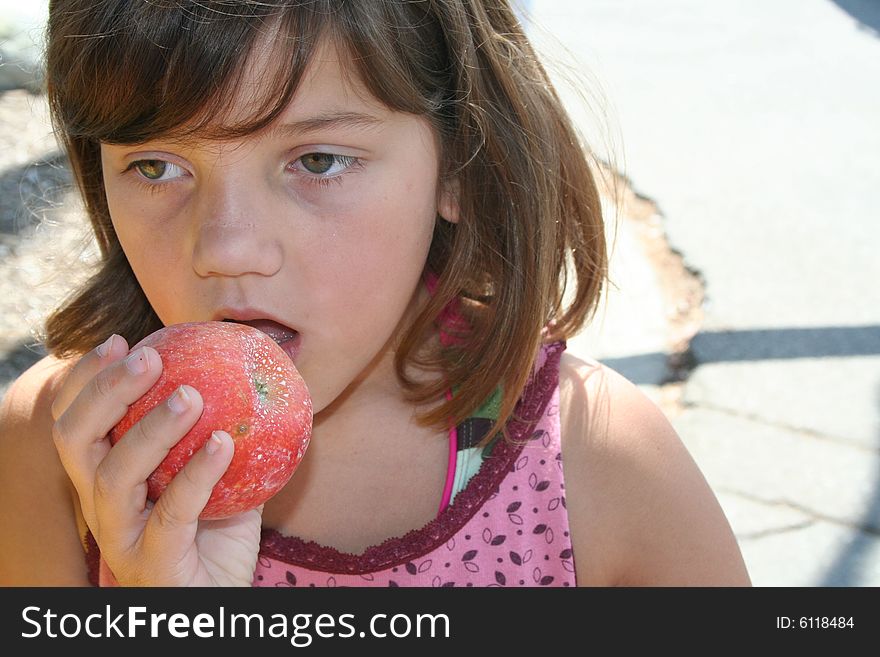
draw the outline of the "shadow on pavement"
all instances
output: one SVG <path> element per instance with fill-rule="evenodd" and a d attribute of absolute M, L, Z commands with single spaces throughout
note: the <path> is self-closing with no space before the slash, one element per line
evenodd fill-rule
<path fill-rule="evenodd" d="M 697 364 L 720 362 L 806 358 L 880 355 L 880 324 L 866 326 L 794 328 L 700 332 L 691 340 L 690 347 Z"/>
<path fill-rule="evenodd" d="M 830 357 L 844 357 L 880 355 L 880 326 L 864 326 L 838 327 L 792 328 L 700 332 L 691 340 L 689 357 L 692 367 L 702 364 L 725 362 Z M 655 352 L 632 356 L 599 359 L 637 385 L 656 385 L 681 380 L 678 376 L 671 376 L 664 380 L 658 377 L 658 371 L 678 369 L 681 365 L 669 366 L 670 354 Z"/>
<path fill-rule="evenodd" d="M 880 36 L 880 4 L 874 0 L 833 0 L 835 4 L 850 15 L 862 25 L 871 29 L 878 36 Z"/>

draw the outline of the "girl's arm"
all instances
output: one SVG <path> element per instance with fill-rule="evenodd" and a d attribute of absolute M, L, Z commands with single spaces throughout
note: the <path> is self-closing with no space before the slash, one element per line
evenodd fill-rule
<path fill-rule="evenodd" d="M 596 363 L 589 364 L 566 355 L 563 360 L 562 374 L 563 414 L 562 418 L 564 471 L 576 569 L 580 584 L 636 586 L 750 586 L 750 580 L 736 539 L 712 490 L 663 412 L 634 385 L 616 372 Z"/>
<path fill-rule="evenodd" d="M 49 356 L 33 366 L 11 385 L 0 406 L 0 586 L 88 586 L 85 556 L 77 526 L 72 487 L 57 455 L 52 436 L 53 419 L 51 409 L 56 389 L 68 365 Z"/>

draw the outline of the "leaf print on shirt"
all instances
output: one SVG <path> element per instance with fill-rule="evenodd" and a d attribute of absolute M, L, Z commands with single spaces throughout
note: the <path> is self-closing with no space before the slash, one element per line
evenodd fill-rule
<path fill-rule="evenodd" d="M 543 576 L 540 568 L 536 567 L 533 571 L 533 578 L 535 582 L 541 586 L 548 586 L 554 581 L 554 577 L 550 575 Z"/>
<path fill-rule="evenodd" d="M 451 588 L 455 586 L 455 582 L 451 581 L 443 582 L 441 576 L 435 576 L 432 581 L 432 588 Z"/>
<path fill-rule="evenodd" d="M 543 480 L 539 481 L 537 475 L 533 472 L 529 477 L 529 486 L 537 492 L 541 492 L 549 488 L 550 484 L 550 480 Z"/>
<path fill-rule="evenodd" d="M 473 561 L 477 555 L 479 550 L 473 549 L 464 553 L 461 559 L 466 570 L 472 573 L 476 573 L 480 571 L 479 565 Z"/>
<path fill-rule="evenodd" d="M 549 432 L 543 431 L 542 433 L 541 442 L 544 448 L 547 449 L 550 447 L 551 441 L 551 436 Z"/>
<path fill-rule="evenodd" d="M 405 564 L 405 568 L 410 575 L 416 575 L 420 573 L 424 573 L 425 571 L 429 570 L 432 564 L 432 559 L 428 559 L 417 565 L 412 562 L 408 562 Z"/>
<path fill-rule="evenodd" d="M 574 564 L 572 559 L 573 555 L 573 550 L 568 548 L 561 551 L 559 555 L 563 568 L 568 572 L 575 572 Z"/>
<path fill-rule="evenodd" d="M 514 551 L 509 551 L 509 557 L 512 563 L 518 566 L 520 566 L 528 562 L 532 557 L 533 552 L 530 548 L 522 555 Z"/>
<path fill-rule="evenodd" d="M 275 582 L 275 587 L 295 587 L 297 584 L 297 580 L 295 574 L 288 569 L 285 573 L 285 579 L 280 581 Z"/>
<path fill-rule="evenodd" d="M 492 546 L 498 546 L 504 543 L 506 539 L 506 535 L 502 534 L 497 535 L 493 536 L 491 529 L 487 528 L 483 529 L 482 537 L 484 542 Z"/>
<path fill-rule="evenodd" d="M 518 501 L 512 503 L 507 507 L 506 511 L 509 519 L 511 523 L 518 525 L 522 525 L 524 522 L 523 518 L 515 512 L 521 507 L 522 503 Z"/>

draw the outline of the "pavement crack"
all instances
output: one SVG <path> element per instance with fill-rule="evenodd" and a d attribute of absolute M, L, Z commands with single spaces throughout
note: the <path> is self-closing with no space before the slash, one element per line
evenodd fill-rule
<path fill-rule="evenodd" d="M 801 522 L 789 525 L 780 526 L 752 532 L 741 533 L 737 535 L 737 540 L 742 541 L 757 540 L 783 534 L 808 528 L 815 524 L 816 520 L 806 520 Z"/>
<path fill-rule="evenodd" d="M 880 451 L 880 447 L 872 447 L 843 437 L 824 433 L 808 427 L 794 425 L 776 420 L 771 420 L 754 413 L 745 412 L 727 407 L 704 402 L 682 401 L 682 409 L 699 409 L 714 412 L 741 419 L 750 422 L 797 434 L 800 436 L 812 438 L 833 444 L 863 451 L 876 456 Z"/>
<path fill-rule="evenodd" d="M 738 490 L 727 487 L 717 487 L 717 491 L 746 500 L 753 503 L 765 506 L 777 507 L 795 511 L 807 516 L 807 520 L 780 527 L 763 530 L 743 535 L 750 538 L 757 538 L 775 533 L 782 533 L 805 528 L 819 521 L 827 522 L 850 530 L 859 531 L 874 537 L 880 537 L 880 524 L 876 524 L 861 522 L 853 522 L 816 511 L 802 504 L 785 499 L 767 499 Z"/>

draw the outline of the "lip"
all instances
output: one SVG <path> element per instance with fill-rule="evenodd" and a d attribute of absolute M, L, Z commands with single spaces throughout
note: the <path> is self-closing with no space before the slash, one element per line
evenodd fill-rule
<path fill-rule="evenodd" d="M 220 321 L 227 319 L 242 322 L 263 319 L 270 320 L 288 328 L 292 331 L 298 332 L 296 328 L 289 325 L 286 321 L 270 312 L 258 308 L 248 307 L 243 307 L 239 308 L 233 307 L 220 307 L 214 314 L 211 319 L 214 321 Z"/>

